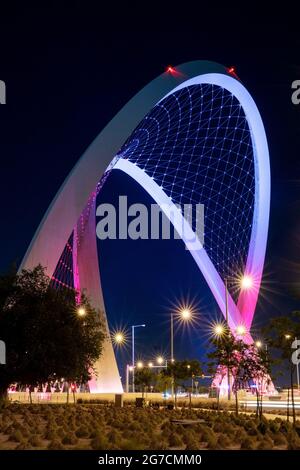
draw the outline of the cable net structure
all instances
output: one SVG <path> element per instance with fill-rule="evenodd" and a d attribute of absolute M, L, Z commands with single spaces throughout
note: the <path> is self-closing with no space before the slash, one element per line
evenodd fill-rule
<path fill-rule="evenodd" d="M 236 97 L 227 90 L 216 85 L 202 84 L 186 87 L 160 101 L 142 121 L 120 151 L 119 156 L 136 164 L 152 178 L 175 203 L 181 206 L 185 204 L 195 205 L 200 203 L 204 205 L 204 247 L 222 278 L 230 277 L 237 272 L 244 272 L 252 228 L 255 191 L 255 178 L 252 140 L 248 122 L 242 107 Z M 192 218 L 194 231 L 197 218 Z"/>
<path fill-rule="evenodd" d="M 204 204 L 204 247 L 220 276 L 229 280 L 235 273 L 243 273 L 245 269 L 252 229 L 255 194 L 255 172 L 252 137 L 247 118 L 241 104 L 233 94 L 224 88 L 211 84 L 201 84 L 186 87 L 164 98 L 148 113 L 124 144 L 92 193 L 76 227 L 76 234 L 72 233 L 57 265 L 52 281 L 56 287 L 68 287 L 72 289 L 76 288 L 72 275 L 75 270 L 72 254 L 75 238 L 78 246 L 84 234 L 86 221 L 89 217 L 92 198 L 98 195 L 114 166 L 120 158 L 128 160 L 136 165 L 153 179 L 172 200 L 176 204 L 182 207 L 187 204 L 192 207 L 198 204 Z M 237 300 L 238 290 L 229 281 L 228 286 L 232 296 Z M 191 217 L 192 229 L 196 231 L 197 211 L 195 217 Z"/>

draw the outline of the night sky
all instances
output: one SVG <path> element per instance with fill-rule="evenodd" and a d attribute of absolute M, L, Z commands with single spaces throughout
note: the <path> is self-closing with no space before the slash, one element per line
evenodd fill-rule
<path fill-rule="evenodd" d="M 7 83 L 7 105 L 0 107 L 1 215 L 1 249 L 0 268 L 3 272 L 14 262 L 20 262 L 43 215 L 68 173 L 89 144 L 129 99 L 170 64 L 175 65 L 192 60 L 205 59 L 236 67 L 238 75 L 255 100 L 263 118 L 270 149 L 272 189 L 270 227 L 262 294 L 256 311 L 254 337 L 270 317 L 299 308 L 298 280 L 300 272 L 299 210 L 300 206 L 300 105 L 296 106 L 291 103 L 291 82 L 300 78 L 300 34 L 290 18 L 278 15 L 274 20 L 261 17 L 257 24 L 253 22 L 253 12 L 239 12 L 226 23 L 223 10 L 196 17 L 190 9 L 190 22 L 185 11 L 180 24 L 161 11 L 152 11 L 148 14 L 157 18 L 150 28 L 137 21 L 138 11 L 126 23 L 121 15 L 107 20 L 103 12 L 93 11 L 79 2 L 74 2 L 72 7 L 19 7 L 13 11 L 3 11 L 0 18 L 0 79 Z M 192 329 L 177 329 L 175 348 L 175 357 L 204 357 L 204 349 L 207 344 L 209 318 L 219 318 L 220 314 L 192 258 L 180 241 L 106 241 L 99 244 L 101 274 L 108 317 L 113 329 L 140 322 L 148 325 L 137 334 L 137 354 L 146 360 L 158 353 L 168 353 L 169 317 L 172 307 L 180 301 L 193 302 L 197 307 L 197 325 Z M 114 171 L 101 196 L 101 201 L 112 202 L 120 195 L 128 194 L 129 201 L 151 203 L 150 197 L 128 177 Z M 130 346 L 126 352 L 118 353 L 119 365 L 129 362 Z"/>

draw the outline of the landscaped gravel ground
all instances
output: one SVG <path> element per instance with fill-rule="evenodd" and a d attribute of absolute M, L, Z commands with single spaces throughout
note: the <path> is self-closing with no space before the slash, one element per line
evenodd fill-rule
<path fill-rule="evenodd" d="M 252 415 L 241 414 L 237 417 L 233 413 L 198 410 L 170 410 L 138 409 L 134 407 L 115 408 L 111 406 L 93 405 L 20 405 L 12 404 L 0 410 L 0 449 L 89 449 L 102 450 L 111 449 L 132 450 L 139 449 L 146 450 L 179 449 L 183 450 L 218 449 L 300 449 L 300 420 L 295 430 L 284 419 L 276 418 L 272 420 L 263 419 L 261 423 Z M 172 423 L 171 419 L 203 419 L 204 422 L 186 425 Z"/>

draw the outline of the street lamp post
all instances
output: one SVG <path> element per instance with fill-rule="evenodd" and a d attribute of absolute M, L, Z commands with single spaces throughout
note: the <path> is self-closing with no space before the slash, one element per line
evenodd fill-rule
<path fill-rule="evenodd" d="M 171 312 L 170 319 L 170 323 L 171 343 L 171 364 L 175 363 L 174 362 L 174 314 L 175 313 Z M 188 308 L 183 308 L 179 313 L 180 316 L 183 321 L 188 321 L 192 318 L 192 313 L 190 309 Z M 172 399 L 174 396 L 174 379 L 173 375 L 171 379 L 172 381 L 171 387 L 171 391 Z"/>
<path fill-rule="evenodd" d="M 129 376 L 130 372 L 134 371 L 133 370 L 133 367 L 131 365 L 127 364 L 126 369 L 126 393 L 130 392 L 129 391 Z"/>
<path fill-rule="evenodd" d="M 142 325 L 132 325 L 132 369 L 132 391 L 134 394 L 135 390 L 135 381 L 134 383 L 135 375 L 135 328 L 144 327 L 145 327 L 145 324 L 140 324 Z"/>
<path fill-rule="evenodd" d="M 300 389 L 299 378 L 299 360 L 296 365 L 296 371 L 297 379 L 297 383 L 298 393 Z M 297 346 L 297 337 L 295 337 L 295 343 Z"/>
<path fill-rule="evenodd" d="M 227 332 L 231 331 L 230 330 L 229 321 L 228 296 L 228 280 L 226 277 L 224 281 L 225 289 L 225 315 Z M 239 280 L 240 287 L 241 289 L 246 290 L 250 290 L 253 286 L 253 279 L 250 275 L 246 274 Z M 231 398 L 231 384 L 230 369 L 228 366 L 227 370 L 228 392 L 228 400 L 232 399 Z M 241 325 L 237 327 L 237 333 L 239 336 L 243 336 L 246 334 L 246 330 L 244 326 L 245 325 Z"/>
<path fill-rule="evenodd" d="M 228 311 L 228 289 L 227 278 L 225 278 L 225 312 L 226 326 L 228 332 L 229 330 Z M 228 365 L 227 370 L 227 374 L 228 392 L 228 400 L 232 399 L 231 398 L 231 386 L 230 369 Z"/>

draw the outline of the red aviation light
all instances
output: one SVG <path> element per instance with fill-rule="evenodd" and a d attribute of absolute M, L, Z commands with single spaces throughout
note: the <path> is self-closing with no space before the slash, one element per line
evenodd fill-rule
<path fill-rule="evenodd" d="M 169 73 L 173 74 L 177 72 L 176 71 L 174 67 L 170 66 L 169 65 L 166 69 L 166 72 Z"/>
<path fill-rule="evenodd" d="M 240 80 L 236 72 L 236 68 L 233 66 L 231 66 L 226 69 L 227 73 L 231 75 L 237 79 Z"/>

